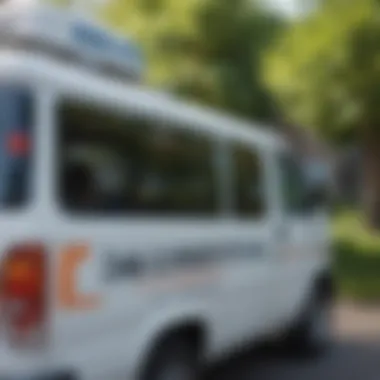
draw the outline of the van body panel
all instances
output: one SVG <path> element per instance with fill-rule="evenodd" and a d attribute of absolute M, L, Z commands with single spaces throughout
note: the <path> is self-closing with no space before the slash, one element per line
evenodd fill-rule
<path fill-rule="evenodd" d="M 45 349 L 21 350 L 9 347 L 7 340 L 0 337 L 0 374 L 60 369 L 74 371 L 78 379 L 110 378 L 123 379 L 134 374 L 141 366 L 147 353 L 160 334 L 188 321 L 198 320 L 204 326 L 206 333 L 203 359 L 211 360 L 233 350 L 244 342 L 253 341 L 280 332 L 296 319 L 313 286 L 316 276 L 329 265 L 327 223 L 325 214 L 295 215 L 286 211 L 283 204 L 277 154 L 284 151 L 287 145 L 280 135 L 208 110 L 186 105 L 155 93 L 141 86 L 125 85 L 81 69 L 31 54 L 3 50 L 0 54 L 0 78 L 29 84 L 36 95 L 36 125 L 35 196 L 28 207 L 18 213 L 0 212 L 0 261 L 6 254 L 8 246 L 25 241 L 38 241 L 44 244 L 48 252 L 49 272 L 47 282 L 49 290 L 49 337 Z M 120 115 L 132 114 L 182 124 L 181 130 L 202 133 L 223 147 L 215 152 L 223 157 L 215 166 L 230 174 L 222 173 L 221 183 L 229 184 L 236 174 L 230 166 L 232 158 L 230 144 L 239 143 L 258 154 L 264 167 L 263 190 L 265 194 L 267 211 L 261 219 L 239 219 L 234 212 L 235 203 L 225 200 L 231 196 L 231 189 L 221 189 L 222 210 L 216 217 L 150 216 L 74 215 L 65 210 L 57 196 L 56 172 L 59 164 L 56 149 L 58 122 L 56 108 L 62 98 L 69 98 L 76 102 L 86 102 L 109 109 Z"/>

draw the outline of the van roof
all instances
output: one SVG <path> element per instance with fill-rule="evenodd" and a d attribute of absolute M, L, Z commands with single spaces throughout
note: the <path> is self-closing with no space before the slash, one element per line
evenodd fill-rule
<path fill-rule="evenodd" d="M 0 35 L 2 43 L 8 43 L 14 45 L 32 46 L 35 51 L 42 50 L 52 56 L 70 56 L 73 61 L 79 62 L 84 61 L 103 69 L 117 71 L 120 78 L 124 76 L 130 80 L 138 80 L 142 78 L 144 69 L 144 62 L 139 45 L 129 38 L 117 34 L 100 24 L 69 9 L 65 10 L 50 6 L 33 3 L 22 6 L 13 2 L 8 2 L 0 6 Z"/>
<path fill-rule="evenodd" d="M 58 92 L 75 97 L 91 99 L 97 102 L 124 109 L 128 107 L 148 113 L 154 118 L 167 118 L 187 124 L 204 131 L 208 131 L 218 136 L 247 141 L 267 147 L 277 148 L 285 145 L 286 141 L 281 133 L 277 132 L 274 127 L 246 121 L 230 116 L 210 108 L 182 101 L 175 97 L 140 84 L 126 84 L 117 80 L 73 64 L 65 63 L 37 54 L 8 48 L 0 50 L 0 76 L 35 83 L 35 84 L 46 83 L 54 87 Z"/>

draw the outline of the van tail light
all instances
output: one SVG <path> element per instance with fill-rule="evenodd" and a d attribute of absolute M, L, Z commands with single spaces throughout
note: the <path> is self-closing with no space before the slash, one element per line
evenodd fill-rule
<path fill-rule="evenodd" d="M 9 342 L 13 346 L 21 347 L 38 345 L 44 342 L 46 330 L 47 314 L 47 261 L 46 252 L 44 246 L 40 244 L 22 244 L 13 247 L 9 250 L 1 264 L 0 271 L 0 289 L 1 301 L 0 305 L 2 324 Z"/>

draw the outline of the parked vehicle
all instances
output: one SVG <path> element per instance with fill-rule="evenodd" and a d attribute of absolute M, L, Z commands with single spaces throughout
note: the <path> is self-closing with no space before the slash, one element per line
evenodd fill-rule
<path fill-rule="evenodd" d="M 300 347 L 321 347 L 328 342 L 329 331 L 328 318 L 332 290 L 328 228 L 323 194 L 311 190 L 285 139 L 258 125 L 244 122 L 161 94 L 139 83 L 142 61 L 136 47 L 79 18 L 47 8 L 14 9 L 5 5 L 0 13 L 0 169 L 1 283 L 0 378 L 5 380 L 22 379 L 132 379 L 149 380 L 194 379 L 199 368 L 248 342 L 289 335 L 289 342 Z"/>

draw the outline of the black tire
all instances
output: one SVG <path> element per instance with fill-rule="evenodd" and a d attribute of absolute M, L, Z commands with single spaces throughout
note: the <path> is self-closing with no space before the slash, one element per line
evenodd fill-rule
<path fill-rule="evenodd" d="M 198 347 L 190 340 L 185 336 L 174 334 L 161 339 L 160 341 L 154 348 L 149 356 L 147 363 L 140 377 L 140 380 L 199 380 L 199 356 Z"/>
<path fill-rule="evenodd" d="M 310 357 L 314 358 L 326 352 L 332 346 L 332 299 L 329 297 L 322 297 L 317 293 L 312 296 L 300 318 L 292 329 L 287 334 L 284 341 L 284 348 L 286 348 L 288 353 L 302 357 Z"/>

